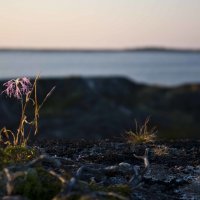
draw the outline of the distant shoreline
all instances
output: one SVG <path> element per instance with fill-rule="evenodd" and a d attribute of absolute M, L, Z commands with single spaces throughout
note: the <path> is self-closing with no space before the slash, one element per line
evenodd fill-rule
<path fill-rule="evenodd" d="M 68 49 L 50 48 L 0 48 L 0 52 L 38 52 L 43 53 L 41 52 L 48 53 L 53 53 L 66 52 L 89 53 L 112 53 L 131 52 L 144 52 L 167 53 L 200 53 L 200 49 L 189 49 L 173 48 L 155 47 L 145 47 L 143 48 L 134 48 L 116 49 L 93 49 L 74 49 Z"/>

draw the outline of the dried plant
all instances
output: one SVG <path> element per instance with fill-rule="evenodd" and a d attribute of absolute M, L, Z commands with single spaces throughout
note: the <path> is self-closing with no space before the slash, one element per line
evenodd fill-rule
<path fill-rule="evenodd" d="M 40 105 L 38 102 L 37 91 L 37 82 L 39 78 L 39 76 L 38 75 L 35 79 L 34 83 L 32 84 L 29 79 L 25 77 L 21 78 L 13 79 L 3 84 L 3 86 L 7 88 L 1 93 L 6 95 L 11 98 L 12 97 L 16 98 L 20 102 L 21 106 L 21 117 L 20 119 L 18 128 L 16 132 L 14 132 L 4 127 L 0 130 L 0 139 L 4 144 L 16 146 L 17 145 L 26 146 L 27 143 L 30 137 L 30 133 L 31 135 L 32 131 L 35 136 L 38 132 L 38 128 L 39 112 L 41 108 L 51 94 L 55 88 L 54 86 L 49 93 L 48 93 Z M 29 115 L 27 107 L 30 107 L 31 104 L 31 108 L 32 107 L 34 115 L 32 119 L 28 118 Z"/>
<path fill-rule="evenodd" d="M 160 145 L 154 148 L 153 149 L 154 154 L 157 156 L 163 156 L 169 154 L 169 148 L 167 146 L 163 145 Z"/>
<path fill-rule="evenodd" d="M 135 119 L 135 127 L 136 127 L 135 131 L 129 130 L 131 131 L 127 131 L 125 136 L 128 143 L 137 144 L 152 142 L 154 142 L 156 138 L 156 135 L 157 131 L 156 127 L 151 128 L 149 124 L 150 120 L 149 116 L 145 121 L 143 125 L 141 126 L 139 126 L 137 121 Z"/>

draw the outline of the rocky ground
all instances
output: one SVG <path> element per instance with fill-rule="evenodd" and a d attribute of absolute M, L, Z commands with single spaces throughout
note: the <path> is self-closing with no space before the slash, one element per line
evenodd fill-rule
<path fill-rule="evenodd" d="M 151 165 L 142 178 L 141 184 L 132 190 L 129 198 L 132 199 L 200 199 L 200 141 L 177 141 L 159 142 L 152 144 L 145 144 L 133 146 L 133 145 L 122 142 L 113 142 L 109 141 L 89 142 L 84 141 L 76 143 L 64 143 L 62 144 L 58 143 L 41 145 L 49 155 L 56 156 L 66 157 L 78 162 L 81 165 L 88 165 L 92 168 L 99 168 L 113 166 L 124 165 L 124 173 L 116 173 L 110 174 L 105 178 L 103 174 L 99 179 L 96 179 L 95 174 L 91 174 L 90 178 L 94 177 L 94 181 L 99 182 L 106 182 L 103 184 L 128 184 L 131 176 L 129 167 L 137 166 L 142 169 L 144 166 L 143 160 L 135 158 L 133 154 L 140 155 L 144 155 L 145 149 L 149 148 L 148 158 Z"/>
<path fill-rule="evenodd" d="M 35 143 L 41 155 L 33 161 L 31 161 L 23 166 L 23 169 L 30 171 L 34 169 L 39 162 L 46 170 L 54 175 L 55 180 L 51 180 L 55 182 L 59 180 L 63 184 L 56 195 L 50 199 L 56 200 L 65 199 L 100 199 L 118 199 L 122 200 L 129 199 L 143 200 L 172 199 L 200 199 L 200 141 L 183 140 L 181 141 L 161 141 L 153 143 L 136 145 L 128 144 L 123 141 L 100 140 L 102 141 L 89 142 L 85 140 L 77 141 L 43 141 Z M 17 171 L 22 167 L 9 169 L 14 177 Z M 30 190 L 37 192 L 33 184 Z M 13 198 L 3 196 L 4 200 L 8 199 L 12 200 Z M 18 196 L 18 200 L 23 198 Z"/>

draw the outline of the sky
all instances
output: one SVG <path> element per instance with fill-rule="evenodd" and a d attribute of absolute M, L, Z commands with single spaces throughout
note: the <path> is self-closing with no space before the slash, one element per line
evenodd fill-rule
<path fill-rule="evenodd" d="M 129 48 L 155 46 L 160 46 L 182 48 L 200 48 L 200 0 L 17 0 L 0 0 L 0 48 L 4 47 L 36 48 Z"/>

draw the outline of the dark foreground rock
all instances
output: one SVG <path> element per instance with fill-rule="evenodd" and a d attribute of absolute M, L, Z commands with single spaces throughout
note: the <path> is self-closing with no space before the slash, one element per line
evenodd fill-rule
<path fill-rule="evenodd" d="M 52 179 L 48 184 L 55 184 L 59 179 L 63 184 L 63 189 L 58 189 L 54 196 L 44 196 L 46 190 L 50 195 L 51 191 L 47 189 L 50 185 L 45 185 L 38 187 L 34 181 L 28 194 L 25 190 L 21 190 L 17 194 L 14 189 L 12 195 L 3 198 L 3 189 L 0 189 L 0 196 L 4 199 L 36 199 L 44 199 L 65 200 L 73 199 L 108 200 L 112 199 L 129 200 L 166 200 L 171 199 L 196 200 L 200 199 L 200 141 L 162 141 L 149 144 L 133 145 L 125 143 L 122 141 L 112 141 L 106 140 L 102 141 L 90 142 L 83 140 L 75 142 L 63 141 L 49 141 L 45 140 L 35 143 L 40 151 L 42 155 L 25 165 L 10 166 L 9 168 L 13 175 L 20 170 L 27 170 L 28 175 L 14 183 L 14 188 L 27 181 L 23 187 L 26 188 L 30 180 L 36 179 L 30 179 L 30 174 L 36 176 L 44 183 L 50 180 L 42 170 L 41 174 L 41 166 L 50 173 L 56 175 L 56 180 Z M 148 169 L 142 157 L 137 156 L 142 156 L 148 148 L 147 158 L 149 162 Z M 0 183 L 2 186 L 3 175 L 0 171 Z M 62 177 L 67 180 L 63 181 Z M 41 176 L 37 176 L 38 172 Z"/>
<path fill-rule="evenodd" d="M 45 94 L 55 85 L 56 89 L 46 104 L 41 112 L 40 119 L 40 123 L 39 136 L 45 138 L 91 138 L 96 139 L 101 138 L 118 137 L 127 130 L 134 129 L 134 118 L 143 123 L 146 117 L 151 116 L 151 124 L 156 125 L 159 131 L 159 136 L 170 138 L 200 138 L 200 124 L 199 126 L 200 117 L 199 113 L 200 107 L 200 85 L 196 84 L 170 88 L 155 86 L 149 86 L 132 82 L 124 78 L 78 78 L 49 79 L 43 79 L 39 81 L 38 92 L 39 98 L 44 98 Z M 16 129 L 20 113 L 20 105 L 16 104 L 15 100 L 11 100 L 1 95 L 0 108 L 0 127 L 6 126 L 10 129 Z"/>

